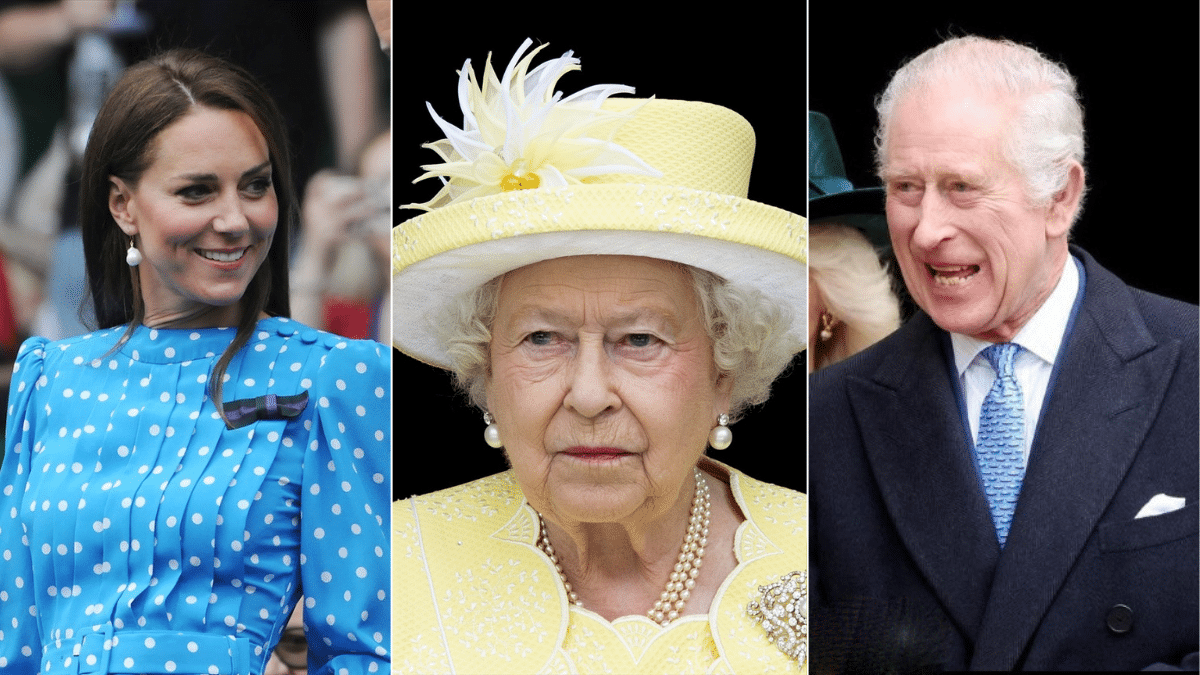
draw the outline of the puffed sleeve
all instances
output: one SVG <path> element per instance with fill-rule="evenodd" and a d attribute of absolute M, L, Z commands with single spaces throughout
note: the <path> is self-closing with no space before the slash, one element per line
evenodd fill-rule
<path fill-rule="evenodd" d="M 43 641 L 40 632 L 31 556 L 22 516 L 37 428 L 34 391 L 43 383 L 44 338 L 31 338 L 23 344 L 18 354 L 11 383 L 3 464 L 0 468 L 0 560 L 0 632 L 0 672 L 18 675 L 38 672 Z"/>
<path fill-rule="evenodd" d="M 310 404 L 316 407 L 304 471 L 301 501 L 301 557 L 305 623 L 309 632 L 310 668 L 312 675 L 374 673 L 387 673 L 390 617 L 388 539 L 390 515 L 390 352 L 382 344 L 366 341 L 338 340 L 327 353 L 314 382 Z"/>

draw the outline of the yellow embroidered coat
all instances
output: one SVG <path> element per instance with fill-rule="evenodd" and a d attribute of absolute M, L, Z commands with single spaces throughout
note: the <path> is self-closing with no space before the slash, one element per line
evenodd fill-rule
<path fill-rule="evenodd" d="M 443 491 L 394 503 L 393 515 L 393 671 L 400 673 L 751 673 L 794 673 L 807 671 L 772 642 L 764 628 L 747 613 L 748 603 L 764 600 L 763 586 L 777 583 L 788 573 L 807 570 L 807 517 L 805 495 L 759 481 L 705 458 L 701 466 L 729 483 L 734 498 L 746 518 L 736 533 L 735 552 L 739 564 L 720 588 L 708 614 L 684 616 L 663 628 L 644 616 L 627 616 L 610 622 L 590 611 L 568 603 L 556 569 L 536 546 L 538 516 L 526 502 L 510 471 Z"/>

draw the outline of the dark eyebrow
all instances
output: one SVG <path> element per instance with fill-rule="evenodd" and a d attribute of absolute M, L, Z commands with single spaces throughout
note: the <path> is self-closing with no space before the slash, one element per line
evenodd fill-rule
<path fill-rule="evenodd" d="M 270 172 L 272 166 L 269 159 L 261 164 L 248 170 L 242 174 L 244 177 L 265 172 Z"/>
<path fill-rule="evenodd" d="M 210 174 L 186 174 L 178 176 L 178 178 L 190 181 L 199 182 L 214 182 L 218 180 L 217 175 L 208 173 Z M 268 160 L 242 173 L 243 178 L 270 172 L 272 166 L 270 160 Z"/>

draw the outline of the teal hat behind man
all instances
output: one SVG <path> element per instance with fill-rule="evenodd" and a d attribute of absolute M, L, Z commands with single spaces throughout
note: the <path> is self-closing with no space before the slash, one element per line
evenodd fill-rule
<path fill-rule="evenodd" d="M 822 113 L 810 111 L 808 115 L 809 155 L 809 194 L 808 211 L 810 227 L 818 226 L 823 221 L 833 220 L 860 229 L 875 247 L 891 247 L 885 213 L 885 192 L 881 187 L 857 188 L 848 180 L 843 160 L 829 118 Z"/>

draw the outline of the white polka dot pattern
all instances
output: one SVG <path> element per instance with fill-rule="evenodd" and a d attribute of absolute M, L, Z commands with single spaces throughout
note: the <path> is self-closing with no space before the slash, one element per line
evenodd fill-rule
<path fill-rule="evenodd" d="M 305 612 L 315 673 L 366 673 L 387 671 L 389 483 L 389 349 L 375 342 L 348 340 L 279 318 L 261 320 L 248 346 L 231 361 L 223 395 L 226 400 L 309 390 L 309 405 L 296 419 L 260 421 L 228 431 L 206 394 L 207 373 L 234 335 L 232 329 L 170 330 L 138 329 L 127 344 L 110 354 L 121 328 L 57 342 L 34 338 L 23 344 L 12 382 L 4 463 L 0 475 L 0 673 L 59 672 L 108 660 L 112 672 L 261 672 L 301 590 L 308 598 Z"/>

